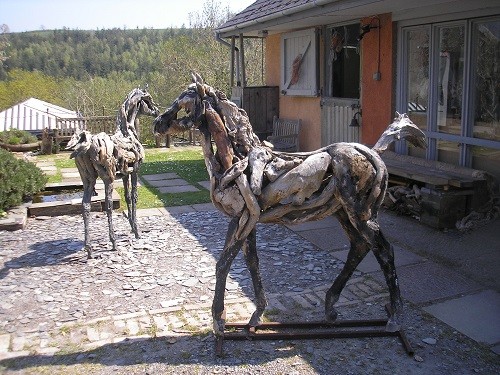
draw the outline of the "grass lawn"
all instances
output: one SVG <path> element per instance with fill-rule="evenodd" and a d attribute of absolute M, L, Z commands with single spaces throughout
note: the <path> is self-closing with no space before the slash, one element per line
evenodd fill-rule
<path fill-rule="evenodd" d="M 187 205 L 201 203 L 210 203 L 210 192 L 196 183 L 208 180 L 208 177 L 202 152 L 200 147 L 192 146 L 184 146 L 167 149 L 146 149 L 146 158 L 140 170 L 140 176 L 150 174 L 155 174 L 172 172 L 201 190 L 198 192 L 193 192 L 170 194 L 167 193 L 163 194 L 143 180 L 142 181 L 142 186 L 138 188 L 139 197 L 138 200 L 138 208 L 150 208 L 157 207 Z M 118 182 L 114 185 L 122 198 L 121 207 L 127 207 L 123 197 L 123 188 Z"/>
<path fill-rule="evenodd" d="M 145 181 L 141 179 L 141 185 L 138 189 L 138 208 L 148 208 L 185 205 L 210 202 L 210 196 L 208 191 L 197 184 L 198 182 L 208 180 L 208 175 L 205 165 L 201 148 L 196 146 L 183 146 L 166 149 L 162 148 L 146 149 L 146 157 L 139 172 L 139 176 L 150 174 L 155 174 L 173 172 L 196 187 L 201 190 L 198 192 L 193 192 L 170 194 L 162 194 L 154 187 L 148 185 Z M 61 168 L 76 167 L 73 159 L 69 159 L 69 153 L 65 152 L 64 153 L 52 155 L 41 155 L 36 158 L 39 160 L 54 160 L 57 170 L 57 174 L 48 177 L 50 183 L 62 181 Z M 121 209 L 126 211 L 126 205 L 123 194 L 123 186 L 119 178 L 114 184 L 115 188 L 121 197 Z"/>

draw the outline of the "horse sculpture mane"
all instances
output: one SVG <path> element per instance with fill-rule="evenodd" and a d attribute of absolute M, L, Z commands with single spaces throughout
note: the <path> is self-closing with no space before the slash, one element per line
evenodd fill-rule
<path fill-rule="evenodd" d="M 243 250 L 252 279 L 256 298 L 256 309 L 249 322 L 250 327 L 258 325 L 267 303 L 261 280 L 256 247 L 256 223 L 296 223 L 321 219 L 332 214 L 337 217 L 351 242 L 351 246 L 346 264 L 326 294 L 325 303 L 326 320 L 335 321 L 337 314 L 334 304 L 339 300 L 341 291 L 357 266 L 369 251 L 373 251 L 383 271 L 389 288 L 392 314 L 387 324 L 387 331 L 399 330 L 402 305 L 395 267 L 393 249 L 382 234 L 377 221 L 377 215 L 387 187 L 388 171 L 379 155 L 396 139 L 405 138 L 416 146 L 425 146 L 425 135 L 404 115 L 399 115 L 384 133 L 373 149 L 357 143 L 336 143 L 311 152 L 295 153 L 274 152 L 268 143 L 260 141 L 253 131 L 246 112 L 227 99 L 224 94 L 205 84 L 199 75 L 193 74 L 193 82 L 154 123 L 155 132 L 162 134 L 177 132 L 192 127 L 197 127 L 203 135 L 202 146 L 205 160 L 211 183 L 211 197 L 215 206 L 231 218 L 224 248 L 216 267 L 216 285 L 212 308 L 215 335 L 224 335 L 224 293 L 226 280 L 231 264 L 239 250 Z M 177 113 L 182 109 L 188 114 L 182 118 L 177 118 Z"/>

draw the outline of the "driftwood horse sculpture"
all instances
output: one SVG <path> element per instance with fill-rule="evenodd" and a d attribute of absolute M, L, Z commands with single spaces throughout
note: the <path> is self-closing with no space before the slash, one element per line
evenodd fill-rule
<path fill-rule="evenodd" d="M 404 115 L 399 115 L 387 129 L 372 149 L 357 143 L 336 143 L 313 152 L 293 153 L 283 153 L 275 152 L 258 138 L 253 132 L 246 112 L 227 99 L 224 94 L 205 84 L 199 75 L 193 74 L 193 82 L 154 123 L 155 132 L 161 134 L 175 133 L 196 125 L 203 135 L 202 144 L 205 160 L 211 183 L 211 198 L 216 207 L 231 218 L 223 251 L 216 265 L 216 283 L 212 309 L 215 335 L 224 335 L 224 296 L 226 280 L 231 264 L 241 247 L 252 278 L 256 301 L 256 309 L 248 324 L 254 327 L 258 325 L 267 303 L 262 284 L 256 247 L 256 223 L 299 223 L 312 220 L 318 220 L 332 214 L 337 217 L 350 240 L 350 250 L 344 267 L 326 294 L 325 303 L 326 320 L 336 321 L 337 312 L 334 306 L 352 273 L 368 252 L 373 251 L 383 271 L 389 289 L 392 312 L 386 327 L 387 331 L 397 331 L 400 327 L 402 304 L 394 262 L 393 249 L 380 230 L 377 220 L 377 214 L 387 188 L 388 172 L 379 155 L 396 139 L 405 138 L 416 146 L 425 146 L 425 135 Z M 177 114 L 182 108 L 188 116 L 178 119 Z M 217 147 L 215 152 L 212 146 L 212 139 Z"/>
<path fill-rule="evenodd" d="M 84 245 L 88 258 L 92 258 L 92 247 L 90 242 L 89 223 L 92 195 L 95 195 L 95 186 L 98 176 L 103 180 L 105 188 L 105 205 L 108 221 L 109 237 L 112 244 L 112 249 L 116 251 L 116 244 L 112 218 L 112 198 L 113 184 L 117 175 L 123 179 L 124 192 L 128 213 L 128 219 L 135 237 L 139 239 L 139 234 L 136 219 L 136 206 L 138 197 L 137 188 L 138 172 L 145 155 L 143 147 L 139 140 L 135 126 L 135 120 L 138 115 L 158 116 L 159 111 L 147 89 L 136 88 L 129 93 L 118 111 L 116 120 L 117 128 L 115 133 L 111 136 L 103 132 L 93 135 L 87 131 L 79 131 L 75 133 L 68 143 L 66 149 L 73 149 L 70 158 L 74 158 L 83 183 L 84 192 L 82 202 L 83 209 L 82 213 L 84 224 Z"/>

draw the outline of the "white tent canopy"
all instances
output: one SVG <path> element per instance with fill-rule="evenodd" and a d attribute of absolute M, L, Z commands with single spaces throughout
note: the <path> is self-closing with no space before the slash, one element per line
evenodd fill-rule
<path fill-rule="evenodd" d="M 34 98 L 32 98 L 0 112 L 0 131 L 5 131 L 13 128 L 37 133 L 41 132 L 44 128 L 55 129 L 58 119 L 73 119 L 80 117 L 77 112 Z"/>

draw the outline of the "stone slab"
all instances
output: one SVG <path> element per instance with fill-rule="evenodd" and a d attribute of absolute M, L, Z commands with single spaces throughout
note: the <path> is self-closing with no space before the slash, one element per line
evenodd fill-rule
<path fill-rule="evenodd" d="M 27 221 L 27 208 L 24 206 L 20 206 L 7 211 L 7 215 L 0 219 L 0 230 L 4 230 L 11 231 L 21 230 L 25 228 Z"/>
<path fill-rule="evenodd" d="M 500 343 L 500 293 L 492 290 L 487 290 L 474 294 L 431 305 L 423 309 L 452 327 L 476 341 L 492 345 Z"/>
<path fill-rule="evenodd" d="M 192 206 L 196 211 L 200 212 L 205 211 L 209 211 L 216 210 L 215 205 L 214 207 L 213 203 L 202 203 L 200 204 L 193 204 Z"/>
<path fill-rule="evenodd" d="M 142 175 L 142 178 L 148 182 L 153 181 L 155 181 L 167 179 L 175 179 L 180 177 L 175 173 L 171 172 L 167 173 L 158 174 L 146 175 Z"/>
<path fill-rule="evenodd" d="M 46 166 L 39 166 L 38 168 L 44 172 L 57 172 L 58 168 L 54 165 L 48 165 Z"/>
<path fill-rule="evenodd" d="M 430 261 L 420 263 L 397 268 L 397 272 L 400 284 L 401 292 L 402 297 L 416 304 L 420 304 L 432 302 L 446 298 L 450 298 L 457 297 L 464 294 L 476 292 L 482 288 L 481 285 L 446 267 Z M 385 280 L 382 273 L 375 273 L 371 275 L 381 283 L 385 284 Z"/>
<path fill-rule="evenodd" d="M 70 172 L 62 171 L 62 178 L 65 179 L 74 178 L 72 179 L 80 178 L 80 176 L 79 172 Z"/>
<path fill-rule="evenodd" d="M 76 167 L 69 167 L 65 168 L 61 168 L 61 172 L 78 173 L 78 168 Z"/>
<path fill-rule="evenodd" d="M 201 191 L 195 187 L 191 185 L 181 185 L 179 186 L 171 186 L 159 187 L 158 189 L 160 193 L 177 193 L 194 192 Z"/>
<path fill-rule="evenodd" d="M 427 260 L 411 252 L 407 251 L 402 248 L 398 247 L 394 247 L 395 259 L 396 268 L 412 264 L 421 263 Z M 362 272 L 367 273 L 377 272 L 381 272 L 380 266 L 373 252 L 369 252 L 363 260 L 358 266 L 357 269 Z M 342 250 L 331 253 L 333 256 L 345 263 L 347 259 L 347 255 L 350 250 Z"/>
<path fill-rule="evenodd" d="M 52 169 L 41 169 L 44 174 L 48 176 L 52 176 L 56 175 L 58 171 L 57 170 L 56 168 Z"/>
<path fill-rule="evenodd" d="M 179 206 L 165 207 L 166 212 L 169 214 L 181 214 L 191 212 L 195 211 L 193 210 L 195 209 L 191 206 L 185 205 L 187 206 Z"/>
<path fill-rule="evenodd" d="M 70 215 L 81 214 L 82 210 L 81 202 L 82 198 L 65 201 L 51 202 L 36 203 L 29 206 L 28 211 L 29 216 L 51 216 Z M 105 197 L 102 191 L 98 191 L 98 195 L 91 198 L 91 211 L 95 211 L 99 212 L 103 211 Z M 113 189 L 112 198 L 113 209 L 116 209 L 120 208 L 120 195 Z"/>
<path fill-rule="evenodd" d="M 498 345 L 495 345 L 492 347 L 491 348 L 492 351 L 498 355 L 500 355 L 500 344 L 496 344 Z"/>
<path fill-rule="evenodd" d="M 137 209 L 136 214 L 137 217 L 143 217 L 158 216 L 162 216 L 163 214 L 160 210 L 159 208 L 150 208 L 146 209 Z M 123 212 L 126 213 L 126 211 Z"/>
<path fill-rule="evenodd" d="M 311 221 L 299 224 L 290 225 L 286 225 L 287 227 L 296 232 L 308 231 L 311 230 L 331 228 L 338 230 L 338 229 L 342 230 L 338 221 L 335 217 L 330 216 L 321 220 L 315 221 Z"/>
<path fill-rule="evenodd" d="M 48 166 L 55 166 L 55 162 L 53 161 L 36 161 L 36 166 L 40 168 Z"/>
<path fill-rule="evenodd" d="M 197 184 L 208 190 L 210 190 L 210 181 L 201 181 L 197 182 Z"/>
<path fill-rule="evenodd" d="M 305 230 L 296 232 L 301 236 L 309 241 L 318 247 L 323 250 L 329 251 L 342 250 L 349 249 L 350 243 L 339 223 L 338 226 L 325 228 L 321 229 L 315 229 Z M 292 228 L 292 230 L 296 230 Z"/>
<path fill-rule="evenodd" d="M 149 184 L 154 187 L 167 187 L 178 186 L 189 185 L 189 183 L 185 180 L 180 178 L 176 178 L 174 179 L 170 179 L 156 180 L 148 181 Z"/>

